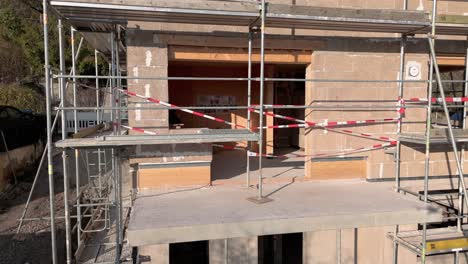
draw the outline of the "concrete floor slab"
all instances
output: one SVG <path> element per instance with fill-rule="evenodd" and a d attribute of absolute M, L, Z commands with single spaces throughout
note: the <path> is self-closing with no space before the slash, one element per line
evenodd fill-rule
<path fill-rule="evenodd" d="M 325 182 L 293 182 L 286 184 L 268 184 L 264 186 L 264 195 L 274 200 L 264 204 L 251 203 L 245 199 L 256 195 L 256 190 L 231 185 L 212 187 L 143 193 L 135 200 L 127 231 L 128 241 L 133 246 L 230 238 L 336 229 L 343 228 L 367 227 L 442 221 L 442 213 L 440 209 L 423 203 L 413 198 L 396 193 L 390 188 L 379 184 L 360 181 L 329 181 Z"/>

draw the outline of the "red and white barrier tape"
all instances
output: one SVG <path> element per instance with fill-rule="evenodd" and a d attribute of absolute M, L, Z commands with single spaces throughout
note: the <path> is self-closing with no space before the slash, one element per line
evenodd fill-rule
<path fill-rule="evenodd" d="M 461 102 L 468 102 L 468 97 L 446 97 L 446 100 L 444 100 L 448 103 Z M 408 101 L 411 102 L 428 102 L 428 98 L 410 98 L 406 100 Z M 432 103 L 441 103 L 443 102 L 442 98 L 438 97 L 440 98 L 431 98 Z"/>
<path fill-rule="evenodd" d="M 334 129 L 324 128 L 327 130 L 335 132 L 353 135 L 360 137 L 372 139 L 377 140 L 389 142 L 394 141 L 396 140 L 389 137 L 381 136 L 377 136 L 370 134 L 366 133 L 356 132 L 350 130 L 344 129 Z"/>
<path fill-rule="evenodd" d="M 393 141 L 393 139 L 388 137 L 381 136 L 377 136 L 370 134 L 366 133 L 356 132 L 346 129 L 332 129 L 328 128 L 327 130 L 328 130 L 341 133 L 348 134 L 371 139 L 386 141 Z M 273 112 L 264 112 L 265 115 L 270 116 L 281 119 L 290 120 L 288 121 L 293 121 L 304 124 L 312 125 L 316 124 L 316 123 L 299 119 L 291 117 L 272 113 Z M 260 113 L 260 111 L 253 109 L 249 109 L 249 111 Z"/>
<path fill-rule="evenodd" d="M 296 107 L 304 107 L 304 105 L 292 105 L 274 104 L 265 104 L 264 107 L 279 107 L 277 108 L 284 107 L 289 107 L 293 108 Z M 358 105 L 346 105 L 346 107 L 351 108 L 353 107 L 358 108 L 362 108 L 362 106 Z M 405 109 L 400 107 L 397 107 L 397 112 L 403 111 L 403 113 Z M 260 105 L 256 104 L 251 105 L 254 107 L 258 107 Z M 402 101 L 403 102 L 402 106 L 403 104 L 404 106 L 404 100 L 402 99 L 398 101 Z M 340 108 L 340 106 L 336 106 L 336 108 Z"/>
<path fill-rule="evenodd" d="M 397 109 L 398 114 L 399 112 L 400 120 L 403 113 L 404 115 L 406 110 L 405 105 L 405 99 L 401 98 L 398 99 L 399 105 L 399 106 Z"/>
<path fill-rule="evenodd" d="M 332 153 L 323 153 L 308 155 L 295 154 L 277 155 L 273 155 L 263 154 L 262 157 L 273 158 L 278 158 L 301 157 L 309 157 L 313 158 L 328 157 L 347 155 L 355 153 L 368 151 L 375 150 L 396 145 L 396 141 L 390 141 L 389 143 L 375 144 L 370 147 L 363 147 L 355 149 L 343 151 Z M 212 146 L 222 148 L 228 150 L 235 150 L 246 151 L 247 149 L 241 147 L 229 146 L 217 144 L 212 144 Z M 146 134 L 154 135 L 157 133 L 150 131 L 144 129 L 121 125 L 122 127 Z M 258 157 L 261 155 L 255 152 L 248 151 L 249 156 Z"/>
<path fill-rule="evenodd" d="M 272 158 L 287 158 L 293 155 L 296 157 L 310 157 L 311 159 L 318 158 L 331 157 L 348 155 L 356 153 L 365 152 L 380 149 L 382 148 L 395 146 L 397 143 L 396 141 L 392 141 L 388 143 L 378 144 L 376 144 L 369 147 L 363 147 L 355 149 L 342 151 L 333 153 L 321 153 L 309 155 L 291 154 L 277 156 L 275 155 L 262 154 L 263 157 Z M 260 157 L 259 153 L 249 151 L 249 156 L 256 157 Z"/>
<path fill-rule="evenodd" d="M 197 116 L 201 117 L 221 123 L 222 123 L 239 128 L 247 128 L 244 126 L 235 124 L 231 122 L 218 118 L 195 111 L 188 109 L 176 109 L 196 116 Z M 179 107 L 179 106 L 163 101 L 150 97 L 148 97 L 129 91 L 121 89 L 117 89 L 121 92 L 129 96 L 131 96 L 141 98 L 149 102 L 150 102 L 162 105 L 169 107 Z"/>
<path fill-rule="evenodd" d="M 314 125 L 316 124 L 314 122 L 306 121 L 301 119 L 293 118 L 293 117 L 276 114 L 272 112 L 263 112 L 265 116 L 270 116 L 281 119 L 292 121 L 305 124 Z M 258 110 L 250 108 L 249 110 L 250 112 L 254 112 L 259 114 L 261 112 Z"/>
<path fill-rule="evenodd" d="M 152 131 L 141 129 L 143 128 L 132 127 L 124 125 L 121 125 L 121 127 L 126 128 L 126 129 L 134 131 L 143 133 L 151 135 L 157 135 L 157 133 Z"/>
<path fill-rule="evenodd" d="M 386 119 L 381 119 L 361 120 L 339 121 L 328 121 L 317 123 L 312 122 L 305 124 L 299 124 L 277 125 L 267 126 L 263 127 L 263 129 L 267 129 L 288 128 L 298 128 L 302 127 L 307 128 L 315 127 L 330 128 L 337 126 L 348 125 L 355 125 L 368 124 L 377 123 L 398 122 L 400 118 L 384 118 Z"/>

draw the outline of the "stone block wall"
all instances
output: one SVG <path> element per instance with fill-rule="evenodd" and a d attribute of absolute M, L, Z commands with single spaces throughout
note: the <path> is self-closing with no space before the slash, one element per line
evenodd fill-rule
<path fill-rule="evenodd" d="M 127 71 L 129 77 L 167 77 L 168 65 L 167 46 L 163 43 L 154 42 L 153 37 L 153 32 L 140 30 L 129 26 L 127 33 Z M 135 127 L 144 127 L 149 130 L 157 132 L 165 132 L 168 128 L 168 115 L 167 111 L 150 110 L 131 110 L 129 113 L 129 125 Z M 135 79 L 128 80 L 128 90 L 140 94 L 153 97 L 161 100 L 168 101 L 168 80 Z M 141 99 L 131 97 L 129 100 L 129 106 L 141 107 L 142 106 L 155 106 L 151 104 L 138 103 Z"/>
<path fill-rule="evenodd" d="M 307 69 L 307 78 L 316 79 L 383 80 L 397 80 L 399 73 L 399 63 L 400 57 L 398 53 L 382 53 L 339 51 L 314 51 L 311 64 Z M 306 103 L 313 105 L 354 105 L 358 104 L 379 105 L 394 105 L 398 97 L 398 83 L 329 83 L 312 82 L 307 84 L 306 93 Z M 310 154 L 331 152 L 335 152 L 369 146 L 380 142 L 376 141 L 321 129 L 307 129 L 306 134 L 306 152 Z M 306 115 L 307 120 L 316 122 L 377 119 L 398 117 L 397 112 L 393 109 L 379 110 L 350 111 L 337 110 L 333 111 L 323 110 L 307 110 Z M 367 157 L 367 178 L 390 178 L 395 176 L 395 167 L 394 156 L 381 150 L 369 151 L 348 156 Z M 401 150 L 401 176 L 420 176 L 424 175 L 425 154 L 423 145 L 417 146 L 403 144 Z M 456 166 L 453 155 L 448 146 L 442 146 L 434 149 L 431 155 L 430 173 L 435 176 L 448 175 L 456 173 Z M 411 108 L 406 111 L 402 126 L 402 132 L 425 132 L 425 109 L 419 109 Z M 348 127 L 348 130 L 382 136 L 396 138 L 397 123 L 382 123 L 376 124 Z M 427 83 L 405 83 L 403 98 L 422 97 L 427 97 Z M 421 65 L 421 80 L 428 80 L 428 54 L 413 53 L 406 56 L 406 61 Z M 306 162 L 306 175 L 314 177 L 310 162 Z"/>

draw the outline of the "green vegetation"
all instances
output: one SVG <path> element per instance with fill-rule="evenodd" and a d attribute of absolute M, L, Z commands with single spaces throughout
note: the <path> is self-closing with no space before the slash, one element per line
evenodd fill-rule
<path fill-rule="evenodd" d="M 15 107 L 19 109 L 28 110 L 38 113 L 44 112 L 45 104 L 44 105 L 45 100 L 44 96 L 33 89 L 26 86 L 21 86 L 14 84 L 4 85 L 0 88 L 0 105 L 7 105 Z"/>
<path fill-rule="evenodd" d="M 44 50 L 43 43 L 42 16 L 42 1 L 32 0 L 0 0 L 0 104 L 8 104 L 19 108 L 30 109 L 37 111 L 44 109 L 43 90 L 44 62 L 43 58 Z M 57 21 L 56 17 L 50 15 L 49 20 L 49 28 L 50 62 L 52 69 L 58 70 L 59 66 L 58 38 Z M 94 74 L 94 50 L 85 44 L 84 44 L 77 62 L 77 74 Z M 70 26 L 64 25 L 65 42 L 66 65 L 71 66 Z M 107 64 L 103 59 L 99 59 L 101 74 L 105 74 L 107 70 Z M 33 100 L 27 103 L 24 99 L 30 98 L 31 94 L 36 94 L 38 100 Z M 19 97 L 14 100 L 10 98 L 3 98 L 2 96 L 11 96 L 13 91 L 14 97 Z M 31 103 L 38 104 L 32 107 Z"/>

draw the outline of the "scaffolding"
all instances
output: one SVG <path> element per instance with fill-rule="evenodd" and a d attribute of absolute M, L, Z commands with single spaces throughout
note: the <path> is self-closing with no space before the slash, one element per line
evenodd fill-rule
<path fill-rule="evenodd" d="M 260 2 L 240 1 L 227 2 L 220 1 L 221 7 L 211 8 L 196 4 L 180 7 L 176 3 L 161 1 L 161 6 L 119 6 L 101 3 L 79 3 L 72 1 L 43 1 L 45 78 L 47 115 L 47 155 L 50 196 L 50 214 L 52 255 L 53 263 L 58 263 L 55 220 L 63 217 L 65 221 L 67 263 L 73 263 L 74 255 L 80 263 L 80 256 L 86 249 L 112 251 L 112 256 L 105 256 L 107 262 L 124 263 L 129 259 L 129 246 L 124 237 L 125 224 L 130 205 L 122 200 L 122 170 L 120 165 L 126 148 L 135 145 L 149 145 L 183 143 L 249 142 L 247 149 L 246 186 L 251 187 L 250 170 L 250 158 L 258 155 L 258 175 L 257 196 L 247 198 L 258 204 L 270 202 L 263 192 L 262 159 L 269 156 L 264 153 L 264 119 L 268 110 L 281 109 L 351 109 L 355 110 L 376 109 L 404 109 L 417 108 L 426 109 L 426 132 L 418 139 L 405 137 L 402 131 L 403 110 L 398 116 L 397 129 L 398 140 L 387 146 L 395 148 L 395 188 L 397 192 L 416 195 L 426 203 L 435 203 L 430 194 L 429 185 L 429 173 L 431 142 L 431 109 L 440 106 L 432 105 L 432 89 L 435 81 L 440 89 L 441 103 L 448 125 L 447 137 L 438 141 L 451 144 L 455 157 L 459 179 L 458 198 L 458 209 L 453 207 L 455 214 L 448 217 L 457 220 L 456 232 L 462 233 L 465 215 L 463 211 L 464 201 L 468 203 L 463 170 L 464 147 L 458 155 L 458 144 L 465 139 L 459 140 L 453 132 L 446 98 L 434 48 L 436 33 L 447 35 L 467 35 L 468 27 L 450 25 L 437 23 L 437 0 L 434 0 L 431 20 L 425 12 L 407 11 L 407 1 L 404 1 L 404 10 L 389 12 L 382 10 L 361 10 L 343 9 L 334 15 L 332 8 L 286 6 L 270 4 L 264 0 Z M 116 25 L 132 19 L 142 21 L 240 26 L 248 28 L 248 77 L 242 78 L 188 77 L 135 77 L 123 76 L 121 68 L 121 27 Z M 271 78 L 265 76 L 265 47 L 266 31 L 268 27 L 391 33 L 401 34 L 399 76 L 397 80 L 351 80 Z M 292 105 L 284 106 L 266 105 L 263 100 L 266 82 L 371 83 L 398 83 L 398 96 L 397 105 L 356 105 L 350 106 Z M 130 79 L 231 81 L 247 83 L 247 105 L 232 107 L 175 106 L 155 99 L 128 92 L 121 81 Z M 154 135 L 129 135 L 122 120 L 123 112 L 134 109 L 167 111 L 172 110 L 187 110 L 196 115 L 217 121 L 215 117 L 205 115 L 194 110 L 218 109 L 245 110 L 247 117 L 247 127 L 239 129 L 209 129 L 196 133 Z M 76 51 L 75 33 L 81 30 L 85 32 L 94 30 L 108 33 L 110 46 L 108 56 L 110 67 L 108 76 L 99 76 L 97 66 L 99 51 L 95 51 L 96 75 L 76 75 L 76 61 L 81 43 Z M 431 243 L 433 236 L 438 239 L 450 237 L 460 238 L 445 230 L 439 232 L 428 230 L 428 223 L 422 223 L 422 230 L 409 234 L 400 231 L 398 225 L 390 236 L 394 243 L 393 263 L 398 263 L 398 245 L 405 246 L 420 256 L 423 264 L 427 255 L 456 252 L 457 262 L 459 253 L 468 247 L 449 247 L 433 246 L 437 250 L 430 250 L 427 245 Z M 416 141 L 424 143 L 426 152 L 424 186 L 423 194 L 415 193 L 400 186 L 401 143 Z M 56 216 L 54 205 L 54 170 L 52 160 L 54 146 L 51 135 L 59 114 L 52 121 L 51 88 L 54 79 L 59 81 L 61 98 L 60 105 L 54 109 L 59 112 L 61 117 L 62 140 L 54 144 L 62 150 L 65 216 Z M 417 81 L 404 79 L 407 38 L 416 34 L 427 34 L 428 46 L 431 66 L 428 80 Z M 66 111 L 72 111 L 74 115 L 74 130 L 78 134 L 77 113 L 81 110 L 96 111 L 97 121 L 102 121 L 102 114 L 107 111 L 111 114 L 111 128 L 92 137 L 67 138 L 66 127 Z M 60 71 L 53 73 L 49 63 L 48 13 L 52 9 L 61 16 L 59 23 Z M 94 79 L 96 83 L 96 107 L 81 107 L 77 105 L 76 85 L 79 79 Z M 402 101 L 405 83 L 422 83 L 428 85 L 427 105 L 408 104 Z M 62 20 L 65 18 L 78 27 L 71 29 L 72 65 L 70 74 L 66 74 L 63 28 Z M 256 78 L 252 73 L 252 42 L 256 37 L 260 42 L 260 73 Z M 155 107 L 129 107 L 121 105 L 125 96 L 133 96 L 159 105 Z M 74 150 L 76 196 L 71 204 L 70 190 L 69 150 Z M 90 159 L 93 154 L 98 162 L 85 169 L 88 179 L 87 186 L 83 186 L 80 176 L 85 173 L 80 171 L 80 158 Z M 252 82 L 259 82 L 259 105 L 252 104 Z M 72 106 L 67 106 L 65 100 L 68 83 L 72 83 L 73 99 Z M 252 126 L 251 112 L 259 113 L 259 130 Z M 96 244 L 89 233 L 95 233 L 105 238 L 106 243 Z M 99 93 L 103 89 L 108 95 L 104 103 L 99 100 Z M 76 251 L 72 250 L 72 231 L 76 232 Z M 337 230 L 337 250 L 341 249 L 341 233 Z M 105 88 L 99 85 L 99 80 L 107 80 L 109 84 Z M 258 142 L 258 153 L 253 152 L 252 142 Z M 464 79 L 465 95 L 468 96 L 468 82 Z M 27 204 L 18 231 L 25 220 Z M 315 127 L 303 119 L 304 127 Z M 463 128 L 466 128 L 466 111 L 464 111 Z M 87 203 L 81 203 L 84 195 L 88 195 Z M 337 255 L 337 263 L 341 262 L 340 251 Z M 76 220 L 76 224 L 72 226 L 72 219 Z M 72 215 L 72 210 L 76 210 L 76 215 Z M 468 106 L 464 101 L 463 109 Z"/>

